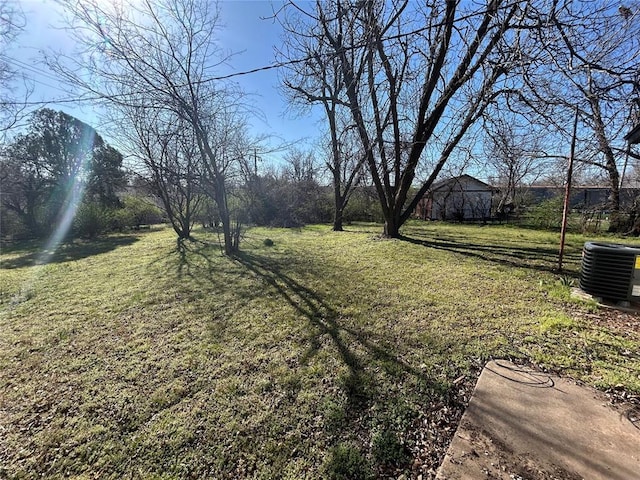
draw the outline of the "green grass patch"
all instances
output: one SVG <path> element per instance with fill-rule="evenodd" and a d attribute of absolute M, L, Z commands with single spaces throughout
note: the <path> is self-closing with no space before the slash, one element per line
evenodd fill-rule
<path fill-rule="evenodd" d="M 549 315 L 542 318 L 540 328 L 542 332 L 553 332 L 561 330 L 565 330 L 575 328 L 576 324 L 573 319 L 564 314 L 562 314 L 553 316 Z"/>
<path fill-rule="evenodd" d="M 17 478 L 340 478 L 366 478 L 426 472 L 437 465 L 454 427 L 447 420 L 461 413 L 478 371 L 488 359 L 502 357 L 536 362 L 603 389 L 620 384 L 631 393 L 640 393 L 638 334 L 593 322 L 594 306 L 570 301 L 567 292 L 578 271 L 584 236 L 568 235 L 564 281 L 557 275 L 557 234 L 500 226 L 462 226 L 415 222 L 405 227 L 403 240 L 380 240 L 380 225 L 358 224 L 339 234 L 322 225 L 293 230 L 256 228 L 248 231 L 240 252 L 234 259 L 221 256 L 217 235 L 196 230 L 195 240 L 178 243 L 170 229 L 69 243 L 54 251 L 42 252 L 36 244 L 14 245 L 1 251 L 0 285 L 0 477 Z M 411 470 L 417 458 L 420 470 Z"/>

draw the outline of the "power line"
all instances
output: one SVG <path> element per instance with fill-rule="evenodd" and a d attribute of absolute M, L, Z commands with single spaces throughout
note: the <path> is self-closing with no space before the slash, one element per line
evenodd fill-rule
<path fill-rule="evenodd" d="M 0 106 L 19 105 L 28 105 L 26 106 L 43 105 L 53 103 L 81 103 L 89 101 L 103 100 L 126 97 L 137 94 L 149 93 L 151 90 L 146 90 L 117 94 L 105 95 L 105 94 L 83 97 L 57 99 L 45 101 L 17 102 L 0 102 Z M 266 71 L 308 61 L 314 57 L 299 59 L 283 62 L 279 62 L 264 66 L 220 76 L 210 77 L 200 81 L 192 82 L 195 84 L 210 83 L 208 82 L 227 80 L 233 78 L 257 73 L 262 71 Z M 36 82 L 52 88 L 58 88 L 47 85 L 42 82 Z M 178 88 L 186 86 L 189 84 L 176 85 Z"/>
<path fill-rule="evenodd" d="M 28 106 L 34 106 L 52 104 L 82 103 L 91 101 L 112 100 L 129 97 L 132 95 L 139 95 L 153 92 L 149 89 L 138 91 L 115 94 L 103 94 L 96 92 L 84 87 L 91 94 L 88 96 L 56 99 L 45 101 L 9 102 L 8 101 L 0 102 L 0 106 L 15 106 L 19 105 Z M 182 84 L 174 85 L 175 88 L 181 88 L 190 85 L 196 85 L 225 80 L 271 70 L 314 60 L 320 55 L 325 56 L 336 56 L 335 52 L 330 53 L 314 54 L 302 58 L 278 62 L 251 69 L 224 75 L 215 76 L 200 80 Z M 418 34 L 433 28 L 437 28 L 444 25 L 448 21 L 444 21 L 422 27 L 409 32 L 392 35 L 382 38 L 381 41 L 397 40 Z M 365 40 L 357 44 L 342 47 L 344 51 L 349 51 L 365 47 L 369 42 Z M 472 18 L 486 12 L 477 12 L 454 19 L 455 23 Z M 61 80 L 50 75 L 46 74 L 50 79 Z M 32 67 L 14 59 L 10 59 L 21 63 L 28 68 Z M 46 84 L 39 82 L 44 85 L 52 88 L 56 88 Z M 10 57 L 2 56 L 8 59 Z M 58 88 L 61 91 L 65 91 Z"/>
<path fill-rule="evenodd" d="M 35 67 L 24 62 L 18 59 L 14 58 L 0 52 L 0 59 L 4 60 L 7 63 L 11 64 L 16 67 L 26 70 L 53 81 L 61 81 L 61 79 L 52 75 L 45 71 L 36 69 Z"/>
<path fill-rule="evenodd" d="M 27 77 L 24 81 L 28 80 L 30 82 L 36 83 L 43 86 L 60 91 L 67 94 L 72 95 L 72 93 L 67 90 L 64 89 L 59 86 L 55 86 L 47 83 L 35 78 Z M 19 105 L 25 105 L 25 103 L 23 102 L 18 102 Z M 0 105 L 7 105 L 8 103 L 4 102 L 6 103 L 0 103 Z"/>

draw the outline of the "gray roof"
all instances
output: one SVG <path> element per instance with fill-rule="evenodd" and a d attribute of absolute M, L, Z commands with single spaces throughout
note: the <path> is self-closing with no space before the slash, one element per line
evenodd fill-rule
<path fill-rule="evenodd" d="M 441 189 L 451 184 L 455 184 L 460 182 L 464 178 L 468 179 L 476 183 L 480 186 L 484 187 L 488 190 L 497 190 L 496 188 L 478 179 L 467 174 L 464 174 L 459 176 L 448 178 L 434 183 L 429 190 L 433 192 Z"/>

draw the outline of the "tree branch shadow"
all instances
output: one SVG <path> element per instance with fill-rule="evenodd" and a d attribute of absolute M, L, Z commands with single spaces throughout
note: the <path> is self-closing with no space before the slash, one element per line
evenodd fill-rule
<path fill-rule="evenodd" d="M 443 240 L 438 238 L 420 239 L 402 235 L 401 240 L 420 246 L 446 251 L 512 268 L 522 268 L 549 273 L 558 274 L 558 250 L 546 247 L 538 247 L 494 245 L 456 241 L 452 239 Z M 565 265 L 563 272 L 574 276 L 578 276 L 578 270 L 574 265 L 579 265 L 580 253 L 565 252 Z"/>
<path fill-rule="evenodd" d="M 0 268 L 12 269 L 32 266 L 42 264 L 69 262 L 105 253 L 116 249 L 120 247 L 131 245 L 139 240 L 138 236 L 129 235 L 124 236 L 111 236 L 103 237 L 91 240 L 86 240 L 63 243 L 50 251 L 34 246 L 33 249 L 17 257 L 0 261 Z"/>
<path fill-rule="evenodd" d="M 366 408 L 377 395 L 375 382 L 367 371 L 367 360 L 385 362 L 393 365 L 394 370 L 421 377 L 428 385 L 440 390 L 423 372 L 409 365 L 387 348 L 380 345 L 385 340 L 348 324 L 348 319 L 344 316 L 317 292 L 304 285 L 284 272 L 278 261 L 246 252 L 240 252 L 233 258 L 240 264 L 267 284 L 314 327 L 314 331 L 309 338 L 309 346 L 301 358 L 301 363 L 306 364 L 321 350 L 323 337 L 328 338 L 336 349 L 340 359 L 349 369 L 348 377 L 343 379 L 343 386 L 350 407 L 358 409 Z M 360 358 L 349 343 L 364 350 L 367 358 Z M 287 268 L 292 268 L 288 263 Z"/>
<path fill-rule="evenodd" d="M 199 283 L 208 283 L 209 285 L 224 286 L 217 281 L 220 265 L 212 260 L 212 255 L 214 251 L 218 251 L 218 256 L 223 257 L 222 249 L 218 243 L 209 242 L 192 237 L 188 239 L 176 239 L 176 247 L 169 255 L 177 255 L 176 274 L 177 278 L 180 279 L 187 277 Z M 193 262 L 193 257 L 201 258 L 202 263 Z"/>

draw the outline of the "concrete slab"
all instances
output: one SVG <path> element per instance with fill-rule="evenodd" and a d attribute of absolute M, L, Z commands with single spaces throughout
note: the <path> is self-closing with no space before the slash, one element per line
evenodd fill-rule
<path fill-rule="evenodd" d="M 611 406 L 600 392 L 564 379 L 500 360 L 488 362 L 481 374 L 468 408 L 463 417 L 446 456 L 436 476 L 437 480 L 487 479 L 508 480 L 640 480 L 640 411 L 632 406 L 621 408 Z"/>

